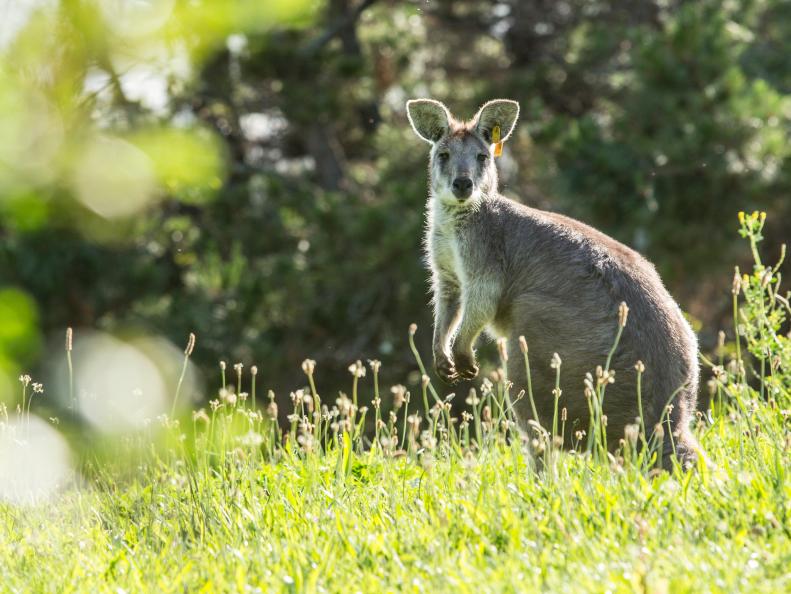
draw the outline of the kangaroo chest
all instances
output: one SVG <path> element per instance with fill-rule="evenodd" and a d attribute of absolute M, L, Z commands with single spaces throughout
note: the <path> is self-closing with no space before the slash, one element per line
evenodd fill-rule
<path fill-rule="evenodd" d="M 460 286 L 473 282 L 476 276 L 474 262 L 470 256 L 468 245 L 464 243 L 470 240 L 463 234 L 454 229 L 449 230 L 443 229 L 434 229 L 430 232 L 429 243 L 431 262 L 436 272 L 446 279 L 452 281 Z"/>

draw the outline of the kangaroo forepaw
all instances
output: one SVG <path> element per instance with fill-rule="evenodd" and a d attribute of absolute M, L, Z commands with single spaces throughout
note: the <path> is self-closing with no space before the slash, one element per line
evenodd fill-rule
<path fill-rule="evenodd" d="M 478 376 L 479 370 L 475 357 L 464 354 L 456 354 L 454 357 L 455 369 L 460 378 L 464 380 L 471 380 Z"/>
<path fill-rule="evenodd" d="M 452 385 L 456 384 L 459 381 L 460 377 L 453 362 L 449 359 L 445 357 L 435 359 L 435 371 L 440 379 L 447 384 Z"/>

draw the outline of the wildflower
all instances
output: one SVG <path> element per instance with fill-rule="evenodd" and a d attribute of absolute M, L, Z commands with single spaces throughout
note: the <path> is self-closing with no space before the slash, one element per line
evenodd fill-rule
<path fill-rule="evenodd" d="M 601 374 L 598 379 L 598 384 L 601 385 L 611 384 L 615 382 L 615 370 L 603 370 Z"/>
<path fill-rule="evenodd" d="M 428 473 L 433 467 L 435 463 L 434 457 L 430 454 L 424 453 L 421 457 L 420 461 L 423 468 Z"/>
<path fill-rule="evenodd" d="M 339 411 L 340 415 L 345 417 L 351 415 L 352 410 L 353 406 L 352 402 L 344 393 L 340 393 L 338 399 L 336 399 L 336 405 Z"/>
<path fill-rule="evenodd" d="M 528 345 L 526 340 L 524 336 L 520 335 L 518 340 L 519 342 L 520 349 L 523 354 L 527 354 L 528 352 Z"/>
<path fill-rule="evenodd" d="M 553 353 L 553 354 L 550 366 L 553 369 L 560 369 L 562 362 L 561 358 L 557 352 Z"/>
<path fill-rule="evenodd" d="M 414 414 L 408 416 L 407 421 L 409 426 L 410 432 L 413 436 L 417 434 L 422 420 L 420 416 Z"/>
<path fill-rule="evenodd" d="M 645 367 L 642 361 L 640 360 L 639 359 L 635 365 L 635 370 L 640 374 L 644 373 L 645 369 Z"/>
<path fill-rule="evenodd" d="M 193 411 L 192 416 L 193 421 L 195 422 L 199 421 L 207 423 L 211 420 L 205 410 L 202 408 L 197 411 Z"/>
<path fill-rule="evenodd" d="M 301 417 L 298 428 L 301 433 L 310 433 L 314 430 L 314 425 L 309 421 L 308 417 Z"/>
<path fill-rule="evenodd" d="M 417 330 L 417 326 L 415 323 L 411 323 L 409 327 L 409 334 L 410 336 L 414 336 Z"/>
<path fill-rule="evenodd" d="M 237 374 L 241 374 L 242 373 L 243 365 L 242 363 L 237 363 L 233 365 L 234 369 Z"/>
<path fill-rule="evenodd" d="M 241 445 L 249 447 L 257 447 L 261 445 L 264 441 L 263 436 L 256 432 L 251 430 L 247 433 L 238 437 L 237 440 Z"/>
<path fill-rule="evenodd" d="M 32 387 L 33 393 L 43 393 L 44 389 L 43 388 L 43 384 L 34 382 L 33 384 L 32 382 Z"/>
<path fill-rule="evenodd" d="M 270 401 L 266 409 L 267 415 L 271 420 L 277 419 L 278 415 L 278 408 L 276 402 Z"/>
<path fill-rule="evenodd" d="M 601 418 L 601 422 L 603 426 L 603 427 L 607 427 L 608 419 L 607 415 L 602 415 Z"/>
<path fill-rule="evenodd" d="M 624 302 L 621 302 L 619 306 L 618 315 L 618 322 L 620 327 L 622 328 L 626 326 L 629 310 L 628 305 Z"/>
<path fill-rule="evenodd" d="M 360 378 L 365 377 L 366 370 L 361 361 L 357 359 L 357 361 L 349 366 L 348 369 L 352 376 L 356 378 Z"/>
<path fill-rule="evenodd" d="M 392 386 L 390 390 L 393 396 L 393 404 L 395 409 L 399 409 L 405 402 L 409 402 L 408 401 L 407 391 L 404 385 L 399 384 Z"/>
<path fill-rule="evenodd" d="M 368 409 L 368 407 L 367 406 L 363 406 L 359 408 L 359 412 L 361 415 L 365 415 L 367 413 Z M 352 410 L 354 408 L 353 404 L 352 406 Z"/>
<path fill-rule="evenodd" d="M 505 382 L 505 373 L 502 368 L 498 368 L 492 372 L 490 376 L 492 380 L 495 384 L 499 384 Z"/>
<path fill-rule="evenodd" d="M 484 396 L 489 395 L 493 393 L 493 384 L 489 378 L 484 378 L 481 384 L 481 391 Z"/>
<path fill-rule="evenodd" d="M 253 377 L 257 376 L 258 370 L 257 366 L 253 365 L 252 367 L 251 365 L 250 372 Z"/>
<path fill-rule="evenodd" d="M 195 346 L 196 338 L 194 333 L 190 333 L 189 335 L 187 344 L 184 352 L 185 356 L 189 357 L 192 353 Z"/>
<path fill-rule="evenodd" d="M 431 433 L 431 432 L 426 430 L 421 433 L 421 446 L 427 450 L 432 451 L 436 446 L 437 442 L 435 437 Z"/>
<path fill-rule="evenodd" d="M 226 362 L 222 360 L 219 363 L 221 371 L 225 371 L 226 369 Z"/>
<path fill-rule="evenodd" d="M 316 361 L 311 359 L 305 359 L 302 363 L 302 369 L 305 374 L 309 377 L 313 375 L 316 365 Z"/>
<path fill-rule="evenodd" d="M 554 388 L 552 391 L 553 396 L 557 399 L 559 399 L 562 393 L 562 390 L 559 388 Z"/>
<path fill-rule="evenodd" d="M 66 351 L 72 351 L 72 347 L 73 331 L 71 327 L 66 328 L 66 343 L 65 345 Z"/>
<path fill-rule="evenodd" d="M 482 417 L 483 421 L 487 423 L 491 422 L 492 418 L 491 411 L 490 407 L 488 405 L 483 407 L 482 413 Z"/>
<path fill-rule="evenodd" d="M 31 380 L 31 379 L 30 375 L 24 374 L 19 376 L 19 381 L 24 385 L 22 386 L 26 387 L 30 384 Z"/>
<path fill-rule="evenodd" d="M 635 424 L 627 424 L 624 429 L 625 441 L 633 447 L 636 445 L 639 435 L 639 426 Z"/>
<path fill-rule="evenodd" d="M 381 367 L 381 361 L 377 360 L 368 360 L 369 365 L 373 373 L 376 374 L 378 373 Z"/>
<path fill-rule="evenodd" d="M 398 436 L 391 436 L 381 435 L 380 438 L 380 442 L 384 450 L 393 450 L 398 444 Z"/>
<path fill-rule="evenodd" d="M 563 407 L 561 411 L 561 422 L 566 422 L 567 420 L 567 408 L 565 407 Z"/>
<path fill-rule="evenodd" d="M 216 411 L 221 405 L 221 404 L 220 400 L 214 399 L 216 400 L 211 400 L 209 403 L 212 410 L 212 411 Z"/>
<path fill-rule="evenodd" d="M 545 445 L 543 440 L 539 440 L 534 438 L 531 442 L 531 446 L 535 453 L 539 455 L 543 454 L 545 449 Z"/>
<path fill-rule="evenodd" d="M 240 392 L 238 396 L 241 401 L 244 402 L 248 398 L 249 394 L 246 392 Z"/>
<path fill-rule="evenodd" d="M 426 389 L 430 382 L 430 378 L 426 375 L 424 373 L 421 378 L 421 383 L 422 389 Z"/>
<path fill-rule="evenodd" d="M 578 441 L 582 441 L 586 434 L 586 430 L 578 430 L 576 431 L 575 432 L 575 439 Z"/>
<path fill-rule="evenodd" d="M 501 360 L 504 362 L 508 362 L 507 341 L 505 337 L 501 337 L 497 339 L 497 346 Z"/>
<path fill-rule="evenodd" d="M 301 433 L 297 438 L 297 442 L 305 452 L 309 452 L 313 450 L 315 441 L 311 433 Z"/>
<path fill-rule="evenodd" d="M 380 409 L 381 403 L 381 398 L 374 398 L 372 402 L 372 406 L 373 405 L 375 409 Z"/>

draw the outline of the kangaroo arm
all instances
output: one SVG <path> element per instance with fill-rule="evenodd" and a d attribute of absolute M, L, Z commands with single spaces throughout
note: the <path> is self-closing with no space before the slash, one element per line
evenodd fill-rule
<path fill-rule="evenodd" d="M 457 329 L 461 316 L 460 292 L 456 284 L 437 278 L 434 291 L 435 309 L 433 344 L 433 351 L 435 360 L 450 358 L 450 346 L 451 338 Z"/>
<path fill-rule="evenodd" d="M 452 348 L 453 358 L 458 364 L 459 360 L 474 361 L 473 347 L 476 340 L 486 326 L 494 320 L 497 308 L 497 296 L 494 290 L 486 287 L 484 282 L 477 287 L 472 287 L 464 292 L 462 299 L 463 307 L 463 312 L 457 335 Z"/>

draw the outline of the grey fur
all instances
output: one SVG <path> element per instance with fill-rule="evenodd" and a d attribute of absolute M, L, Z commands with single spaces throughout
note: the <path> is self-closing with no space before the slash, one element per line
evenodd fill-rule
<path fill-rule="evenodd" d="M 604 403 L 611 449 L 624 437 L 624 428 L 638 417 L 635 364 L 639 359 L 645 364 L 642 387 L 645 424 L 649 431 L 660 421 L 666 404 L 673 397 L 669 426 L 665 425 L 664 459 L 667 463 L 673 451 L 683 463 L 692 463 L 699 448 L 688 427 L 696 406 L 699 373 L 696 336 L 651 264 L 638 253 L 593 228 L 565 216 L 533 209 L 504 197 L 498 192 L 497 173 L 487 133 L 495 123 L 501 126 L 503 140 L 510 135 L 518 114 L 518 104 L 499 100 L 487 103 L 469 123 L 455 120 L 440 102 L 419 99 L 406 104 L 415 133 L 431 142 L 428 223 L 425 244 L 431 271 L 435 319 L 433 346 L 435 370 L 448 383 L 474 378 L 479 373 L 473 346 L 482 331 L 507 338 L 510 356 L 508 374 L 517 389 L 525 386 L 525 371 L 517 339 L 524 334 L 529 345 L 534 396 L 542 425 L 549 426 L 554 405 L 554 371 L 549 365 L 553 352 L 558 352 L 562 360 L 560 407 L 568 409 L 567 446 L 576 429 L 588 430 L 588 405 L 583 393 L 583 375 L 604 362 L 616 335 L 618 305 L 626 301 L 631 311 L 611 366 L 616 372 L 616 382 L 607 388 Z M 473 181 L 471 195 L 458 198 L 452 182 L 466 175 Z M 522 427 L 531 416 L 526 398 L 516 405 Z"/>

